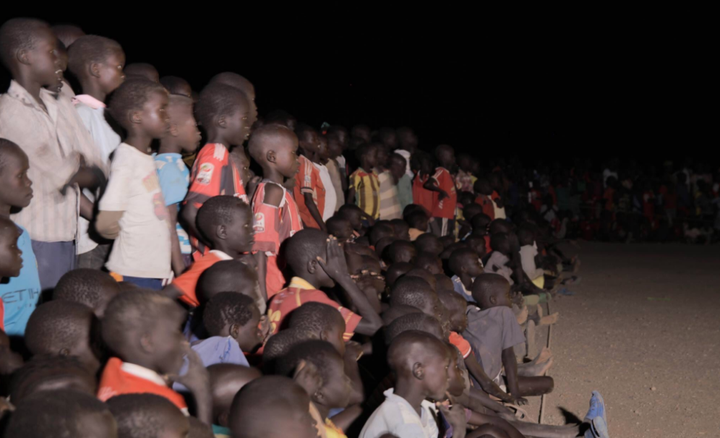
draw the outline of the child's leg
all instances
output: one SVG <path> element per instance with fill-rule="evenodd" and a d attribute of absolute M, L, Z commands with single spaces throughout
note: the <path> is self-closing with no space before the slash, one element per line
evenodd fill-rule
<path fill-rule="evenodd" d="M 54 288 L 61 277 L 66 273 L 76 268 L 76 249 L 73 241 L 65 242 L 45 242 L 32 240 L 31 243 L 36 259 L 41 289 L 43 291 Z"/>
<path fill-rule="evenodd" d="M 539 396 L 550 393 L 554 388 L 554 380 L 550 377 L 545 376 L 537 377 L 528 377 L 519 375 L 517 376 L 519 392 L 520 392 L 519 396 Z"/>

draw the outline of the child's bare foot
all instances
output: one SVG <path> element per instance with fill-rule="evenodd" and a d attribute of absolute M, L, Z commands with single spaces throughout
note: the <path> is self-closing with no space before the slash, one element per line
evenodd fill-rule
<path fill-rule="evenodd" d="M 522 325 L 523 324 L 527 321 L 528 317 L 528 311 L 527 306 L 523 306 L 522 309 L 517 308 L 513 307 L 518 324 Z"/>
<path fill-rule="evenodd" d="M 526 377 L 534 377 L 543 376 L 549 370 L 553 363 L 554 359 L 551 357 L 550 359 L 542 363 L 518 365 L 518 375 Z"/>
<path fill-rule="evenodd" d="M 556 323 L 558 321 L 559 317 L 559 312 L 556 312 L 552 314 L 547 316 L 541 317 L 538 325 L 541 326 L 551 325 Z"/>

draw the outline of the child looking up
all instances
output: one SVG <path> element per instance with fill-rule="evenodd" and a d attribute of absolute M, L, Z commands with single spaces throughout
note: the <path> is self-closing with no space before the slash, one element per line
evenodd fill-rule
<path fill-rule="evenodd" d="M 241 179 L 241 173 L 237 165 L 230 155 L 235 147 L 241 147 L 250 134 L 249 116 L 250 106 L 245 95 L 236 88 L 221 84 L 210 84 L 203 89 L 196 106 L 196 113 L 199 121 L 207 135 L 207 143 L 199 152 L 193 166 L 190 186 L 181 215 L 185 225 L 190 232 L 192 245 L 195 251 L 194 256 L 196 260 L 205 255 L 209 250 L 196 226 L 196 217 L 199 209 L 207 199 L 220 195 L 226 195 L 238 197 L 247 202 L 247 195 Z"/>
<path fill-rule="evenodd" d="M 170 129 L 167 135 L 160 140 L 160 146 L 155 159 L 159 181 L 167 209 L 170 223 L 174 226 L 175 230 L 171 235 L 172 243 L 172 265 L 175 276 L 179 276 L 191 261 L 191 247 L 188 234 L 178 222 L 178 214 L 181 202 L 185 199 L 188 190 L 190 173 L 182 158 L 182 153 L 192 153 L 197 147 L 201 137 L 193 113 L 192 98 L 177 95 L 170 95 L 167 111 L 170 121 Z"/>
<path fill-rule="evenodd" d="M 325 221 L 332 216 L 332 212 L 326 218 L 324 213 L 326 201 L 326 187 L 323 180 L 321 166 L 327 174 L 327 169 L 319 163 L 319 141 L 317 132 L 309 126 L 301 124 L 296 129 L 296 134 L 298 138 L 298 144 L 303 153 L 299 156 L 299 170 L 295 176 L 294 195 L 304 227 L 326 230 Z"/>
<path fill-rule="evenodd" d="M 370 143 L 359 147 L 356 151 L 357 158 L 361 165 L 357 170 L 350 175 L 349 180 L 347 199 L 347 204 L 355 204 L 366 214 L 375 221 L 379 216 L 379 183 L 378 178 L 373 169 L 377 163 L 377 156 L 380 145 L 376 143 Z"/>
<path fill-rule="evenodd" d="M 0 309 L 5 308 L 0 322 L 8 336 L 23 336 L 29 318 L 36 306 L 40 297 L 41 285 L 36 261 L 29 234 L 24 228 L 9 220 L 11 209 L 25 208 L 29 205 L 33 197 L 32 181 L 28 178 L 29 164 L 27 155 L 13 142 L 0 138 L 0 210 L 0 218 L 3 222 L 3 267 L 6 273 L 1 275 L 5 280 L 0 283 Z"/>
<path fill-rule="evenodd" d="M 433 233 L 438 236 L 454 235 L 455 231 L 455 212 L 457 205 L 457 195 L 455 181 L 449 170 L 455 165 L 455 160 L 454 149 L 447 145 L 441 145 L 436 148 L 435 156 L 440 166 L 435 169 L 434 175 L 425 182 L 423 186 L 425 189 L 434 192 L 433 199 L 433 206 L 431 213 L 433 220 L 430 225 Z"/>
<path fill-rule="evenodd" d="M 165 281 L 171 277 L 171 241 L 170 232 L 176 228 L 169 222 L 154 160 L 149 153 L 152 141 L 164 137 L 170 128 L 167 108 L 169 99 L 167 91 L 157 83 L 139 79 L 124 82 L 115 92 L 110 104 L 110 111 L 114 118 L 127 132 L 127 139 L 115 150 L 108 186 L 100 202 L 96 228 L 104 238 L 116 239 L 106 266 L 119 281 L 131 282 L 139 286 L 159 290 Z"/>
<path fill-rule="evenodd" d="M 248 149 L 251 156 L 263 169 L 263 180 L 258 184 L 252 202 L 254 221 L 255 242 L 253 246 L 253 252 L 256 256 L 261 293 L 266 300 L 273 296 L 283 288 L 285 280 L 277 259 L 282 243 L 303 228 L 295 201 L 283 185 L 287 179 L 294 177 L 298 169 L 299 164 L 297 156 L 298 139 L 290 129 L 282 125 L 270 124 L 256 130 L 250 140 Z"/>

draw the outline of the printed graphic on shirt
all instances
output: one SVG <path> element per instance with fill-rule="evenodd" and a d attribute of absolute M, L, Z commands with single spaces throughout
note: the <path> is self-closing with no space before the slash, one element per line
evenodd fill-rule
<path fill-rule="evenodd" d="M 211 181 L 214 170 L 214 165 L 210 163 L 204 163 L 200 165 L 200 166 L 196 180 L 201 184 L 208 185 Z"/>
<path fill-rule="evenodd" d="M 254 216 L 254 222 L 253 226 L 254 230 L 256 233 L 260 233 L 265 231 L 265 221 L 264 214 L 261 212 L 257 212 Z"/>

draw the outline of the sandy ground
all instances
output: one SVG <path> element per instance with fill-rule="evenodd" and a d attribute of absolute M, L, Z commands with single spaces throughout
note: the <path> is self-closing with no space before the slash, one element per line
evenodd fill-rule
<path fill-rule="evenodd" d="M 577 295 L 563 298 L 551 304 L 552 310 L 561 312 L 561 319 L 552 330 L 551 345 L 556 360 L 549 373 L 555 380 L 555 391 L 546 397 L 543 416 L 545 424 L 565 424 L 567 413 L 582 418 L 586 412 L 591 391 L 599 390 L 606 401 L 610 434 L 613 438 L 668 437 L 720 437 L 720 246 L 582 243 L 580 251 L 567 248 L 569 252 L 578 252 L 582 262 L 582 283 L 572 288 Z M 539 402 L 537 397 L 527 410 L 535 415 L 538 411 Z"/>

